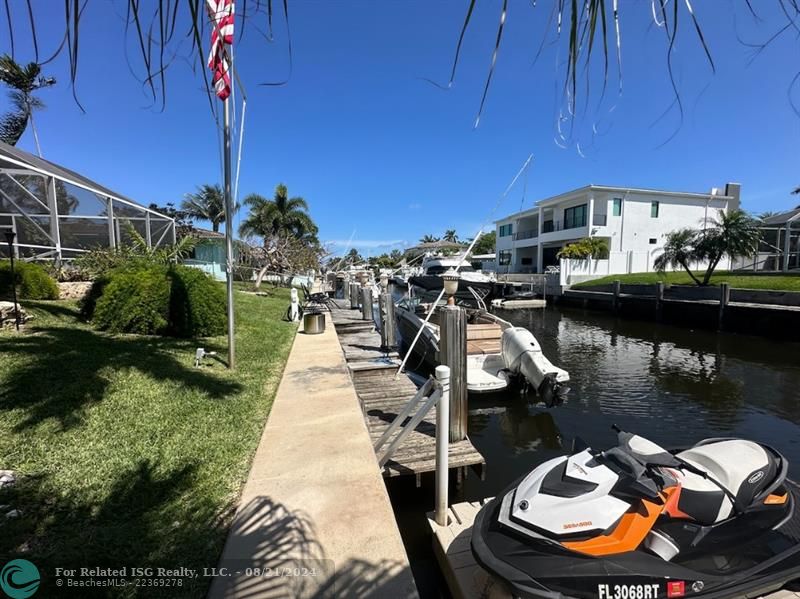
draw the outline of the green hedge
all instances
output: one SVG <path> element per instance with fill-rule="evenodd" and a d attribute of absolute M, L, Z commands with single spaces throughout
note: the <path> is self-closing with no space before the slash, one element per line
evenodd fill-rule
<path fill-rule="evenodd" d="M 147 334 L 168 334 L 180 337 L 203 337 L 224 334 L 226 321 L 224 292 L 221 286 L 200 270 L 184 266 L 138 265 L 114 269 L 96 279 L 81 306 L 82 314 L 100 329 L 115 332 Z"/>
<path fill-rule="evenodd" d="M 55 280 L 48 275 L 44 268 L 37 264 L 19 261 L 15 261 L 14 270 L 14 277 L 19 299 L 45 300 L 58 299 L 59 289 Z M 12 297 L 12 281 L 10 260 L 0 261 L 0 296 Z"/>
<path fill-rule="evenodd" d="M 172 282 L 170 301 L 170 324 L 173 334 L 180 337 L 204 337 L 224 334 L 226 328 L 225 295 L 222 287 L 215 282 L 207 275 L 198 269 L 186 266 L 175 266 L 170 269 L 169 276 Z"/>
<path fill-rule="evenodd" d="M 169 328 L 169 314 L 170 282 L 165 269 L 152 267 L 147 269 L 124 269 L 111 273 L 96 302 L 92 318 L 94 325 L 101 329 L 116 332 L 147 334 L 164 334 Z"/>

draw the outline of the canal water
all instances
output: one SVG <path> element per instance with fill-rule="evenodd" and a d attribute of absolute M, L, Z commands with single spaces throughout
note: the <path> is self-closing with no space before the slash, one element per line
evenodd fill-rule
<path fill-rule="evenodd" d="M 618 318 L 609 313 L 551 306 L 546 309 L 496 312 L 501 317 L 534 333 L 550 361 L 571 373 L 570 392 L 564 405 L 548 410 L 513 391 L 484 398 L 470 397 L 469 436 L 488 463 L 483 481 L 473 472 L 451 491 L 451 502 L 472 501 L 499 494 L 507 485 L 543 461 L 569 451 L 574 438 L 579 437 L 595 448 L 605 448 L 616 441 L 612 423 L 667 447 L 687 446 L 705 437 L 727 436 L 742 437 L 772 445 L 790 461 L 790 477 L 800 479 L 800 343 L 700 330 Z M 421 488 L 416 488 L 413 480 L 390 481 L 389 489 L 422 596 L 430 597 L 448 596 L 433 557 L 424 513 L 433 508 L 433 480 L 424 480 Z"/>

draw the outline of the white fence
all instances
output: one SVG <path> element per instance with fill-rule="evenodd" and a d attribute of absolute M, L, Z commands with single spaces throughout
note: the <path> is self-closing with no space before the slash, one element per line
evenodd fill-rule
<path fill-rule="evenodd" d="M 630 251 L 626 252 L 610 252 L 608 259 L 560 259 L 560 285 L 565 286 L 574 284 L 584 281 L 603 277 L 608 275 L 649 272 L 654 270 L 653 263 L 657 254 L 653 255 L 649 252 L 641 252 Z M 720 270 L 732 268 L 730 262 L 727 258 L 722 260 L 718 267 Z M 703 270 L 707 267 L 705 263 L 697 263 L 692 265 L 692 269 Z M 669 270 L 681 270 L 681 266 L 676 269 L 667 268 Z"/>

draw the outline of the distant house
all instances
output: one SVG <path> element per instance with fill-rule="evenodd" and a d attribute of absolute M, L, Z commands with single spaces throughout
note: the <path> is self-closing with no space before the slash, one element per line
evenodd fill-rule
<path fill-rule="evenodd" d="M 205 229 L 193 228 L 189 235 L 198 239 L 197 243 L 188 258 L 184 260 L 185 264 L 198 268 L 211 275 L 215 280 L 226 281 L 225 236 L 221 233 Z"/>
<path fill-rule="evenodd" d="M 492 253 L 488 254 L 474 254 L 469 257 L 470 262 L 475 269 L 485 272 L 496 272 L 497 268 L 496 263 L 496 254 Z"/>
<path fill-rule="evenodd" d="M 754 268 L 761 270 L 781 270 L 786 271 L 794 269 L 800 269 L 800 205 L 792 210 L 773 215 L 763 219 L 761 227 L 762 235 L 762 241 Z"/>
<path fill-rule="evenodd" d="M 654 259 L 662 252 L 667 233 L 683 227 L 701 228 L 706 219 L 714 217 L 717 211 L 739 208 L 740 184 L 728 183 L 723 193 L 714 188 L 708 193 L 682 192 L 590 185 L 539 201 L 534 207 L 496 221 L 496 238 L 497 270 L 501 273 L 542 273 L 549 266 L 559 265 L 558 252 L 566 245 L 587 237 L 600 237 L 608 240 L 610 255 L 603 274 L 652 271 Z"/>

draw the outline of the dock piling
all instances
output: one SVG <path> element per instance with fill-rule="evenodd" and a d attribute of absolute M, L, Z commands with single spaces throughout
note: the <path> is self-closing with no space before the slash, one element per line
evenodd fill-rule
<path fill-rule="evenodd" d="M 467 402 L 466 317 L 465 311 L 457 306 L 443 306 L 440 310 L 440 362 L 450 368 L 450 407 L 449 438 L 450 442 L 456 442 L 465 439 L 467 434 L 468 410 Z"/>
<path fill-rule="evenodd" d="M 621 280 L 614 280 L 613 283 L 613 311 L 616 313 L 619 307 L 619 299 L 621 284 Z"/>
<path fill-rule="evenodd" d="M 441 526 L 448 526 L 448 520 L 447 513 L 449 501 L 448 494 L 449 472 L 448 458 L 449 448 L 450 376 L 450 370 L 447 366 L 441 365 L 435 369 L 435 376 L 437 383 L 441 388 L 441 393 L 438 404 L 436 422 L 436 447 L 435 484 L 436 488 L 435 509 L 435 521 Z"/>
<path fill-rule="evenodd" d="M 397 347 L 396 334 L 396 325 L 394 309 L 394 303 L 390 292 L 382 292 L 379 297 L 380 330 L 382 347 L 387 350 Z"/>
<path fill-rule="evenodd" d="M 356 283 L 350 283 L 350 309 L 358 309 L 359 305 L 360 293 L 360 286 Z"/>
<path fill-rule="evenodd" d="M 361 298 L 362 320 L 369 321 L 373 320 L 373 306 L 372 289 L 365 285 L 361 290 Z"/>
<path fill-rule="evenodd" d="M 343 300 L 348 301 L 350 300 L 350 283 L 348 279 L 344 279 L 342 285 Z"/>
<path fill-rule="evenodd" d="M 730 299 L 730 290 L 729 283 L 723 281 L 720 285 L 720 299 L 719 304 L 718 325 L 718 329 L 722 331 L 724 324 L 724 315 L 725 309 Z"/>

